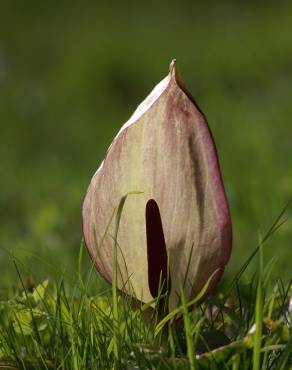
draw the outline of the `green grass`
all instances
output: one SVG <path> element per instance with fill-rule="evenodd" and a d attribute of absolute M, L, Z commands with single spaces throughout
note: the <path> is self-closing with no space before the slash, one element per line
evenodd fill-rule
<path fill-rule="evenodd" d="M 20 288 L 10 292 L 10 298 L 0 302 L 0 368 L 23 369 L 184 369 L 196 370 L 201 369 L 288 369 L 292 366 L 291 333 L 292 312 L 289 303 L 292 287 L 292 280 L 286 284 L 280 279 L 273 282 L 271 278 L 272 269 L 275 265 L 273 260 L 264 266 L 263 244 L 267 237 L 263 238 L 259 244 L 259 267 L 249 282 L 244 280 L 243 270 L 250 267 L 251 260 L 257 253 L 252 254 L 229 285 L 231 289 L 216 293 L 200 306 L 196 305 L 207 290 L 212 277 L 208 280 L 200 293 L 192 300 L 187 303 L 182 287 L 178 308 L 161 317 L 161 292 L 154 301 L 154 309 L 149 314 L 149 304 L 132 305 L 131 297 L 118 294 L 116 276 L 118 267 L 116 258 L 118 229 L 123 207 L 126 200 L 126 195 L 121 201 L 116 213 L 116 230 L 113 242 L 113 285 L 93 297 L 87 289 L 91 280 L 96 281 L 93 266 L 85 275 L 82 270 L 83 242 L 81 246 L 76 268 L 78 272 L 74 286 L 66 286 L 64 278 L 59 281 L 46 281 L 36 286 L 25 282 L 19 261 L 13 260 Z M 268 232 L 268 236 L 275 232 L 282 223 L 283 211 Z"/>
<path fill-rule="evenodd" d="M 20 266 L 15 262 L 22 288 L 15 290 L 9 300 L 0 301 L 0 366 L 5 368 L 20 369 L 183 369 L 269 369 L 288 369 L 291 364 L 291 314 L 288 310 L 288 299 L 291 294 L 291 283 L 285 284 L 280 280 L 273 282 L 269 280 L 264 283 L 266 270 L 258 270 L 251 281 L 238 280 L 235 287 L 228 295 L 219 292 L 193 311 L 188 311 L 184 296 L 181 295 L 182 308 L 167 322 L 168 330 L 163 332 L 163 337 L 155 334 L 161 329 L 155 319 L 155 311 L 150 317 L 145 315 L 146 305 L 133 308 L 129 297 L 113 296 L 109 287 L 95 296 L 91 296 L 84 288 L 87 284 L 78 282 L 73 286 L 67 286 L 64 280 L 56 281 L 46 281 L 34 287 L 28 286 L 23 279 Z M 96 279 L 95 273 L 87 272 L 91 279 Z"/>

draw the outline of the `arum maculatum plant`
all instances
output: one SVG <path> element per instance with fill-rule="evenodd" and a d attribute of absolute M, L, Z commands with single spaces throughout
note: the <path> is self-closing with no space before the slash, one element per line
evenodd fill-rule
<path fill-rule="evenodd" d="M 138 107 L 130 119 L 124 124 L 108 149 L 106 156 L 90 182 L 83 204 L 83 228 L 86 245 L 99 273 L 111 284 L 114 278 L 118 289 L 145 303 L 151 302 L 162 292 L 167 298 L 169 311 L 176 309 L 182 290 L 187 303 L 199 293 L 209 280 L 208 287 L 202 299 L 206 297 L 217 284 L 223 273 L 231 253 L 232 235 L 230 215 L 219 166 L 215 145 L 205 117 L 180 79 L 175 59 L 171 64 L 168 76 L 161 81 Z M 118 233 L 114 221 L 121 199 L 130 192 L 119 220 Z M 112 261 L 116 260 L 116 270 Z"/>

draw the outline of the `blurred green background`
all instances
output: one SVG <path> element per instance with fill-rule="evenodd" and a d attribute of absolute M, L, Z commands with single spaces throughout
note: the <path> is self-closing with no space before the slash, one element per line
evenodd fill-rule
<path fill-rule="evenodd" d="M 83 196 L 91 177 L 100 163 L 115 134 L 153 87 L 167 74 L 170 60 L 176 56 L 184 80 L 208 119 L 216 141 L 232 214 L 234 235 L 233 255 L 227 271 L 227 277 L 235 272 L 279 213 L 292 193 L 292 3 L 278 2 L 209 1 L 204 4 L 195 1 L 173 2 L 67 2 L 63 1 L 37 2 L 32 0 L 1 2 L 0 25 L 0 256 L 1 280 L 3 284 L 17 278 L 11 256 L 12 252 L 23 264 L 23 268 L 37 280 L 66 272 L 70 274 L 76 270 L 79 246 L 82 238 L 80 210 Z M 275 276 L 291 277 L 292 224 L 290 219 L 270 240 L 265 249 L 266 260 L 278 255 Z M 84 262 L 89 266 L 87 255 Z"/>

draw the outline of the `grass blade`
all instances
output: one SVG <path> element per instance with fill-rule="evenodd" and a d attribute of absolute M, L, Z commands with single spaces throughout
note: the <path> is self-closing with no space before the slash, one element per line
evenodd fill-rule
<path fill-rule="evenodd" d="M 260 352 L 261 348 L 262 334 L 263 312 L 263 250 L 261 244 L 260 248 L 259 265 L 259 278 L 258 283 L 256 300 L 255 317 L 255 324 L 256 326 L 254 338 L 253 357 L 253 370 L 260 370 L 260 362 L 261 354 Z"/>
<path fill-rule="evenodd" d="M 190 369 L 192 370 L 196 370 L 195 359 L 195 355 L 193 339 L 191 333 L 191 327 L 189 314 L 187 305 L 186 303 L 183 289 L 181 287 L 180 292 L 181 299 L 183 315 L 185 332 L 187 345 L 187 352 L 189 361 Z"/>
<path fill-rule="evenodd" d="M 155 329 L 154 337 L 156 337 L 163 328 L 167 322 L 174 318 L 177 314 L 182 313 L 184 309 L 183 306 L 179 306 L 178 308 L 172 311 L 161 320 L 158 324 Z M 215 270 L 214 272 L 209 278 L 202 289 L 194 299 L 186 304 L 187 309 L 188 308 L 192 306 L 201 300 L 201 299 L 205 294 L 206 293 L 210 283 L 215 275 L 218 271 L 219 270 Z"/>

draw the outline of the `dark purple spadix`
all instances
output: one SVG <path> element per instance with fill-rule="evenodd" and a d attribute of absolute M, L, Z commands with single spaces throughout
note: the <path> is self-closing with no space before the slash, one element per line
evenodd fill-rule
<path fill-rule="evenodd" d="M 170 286 L 168 279 L 167 266 L 167 255 L 162 223 L 158 206 L 154 199 L 150 199 L 146 205 L 146 225 L 147 247 L 148 271 L 148 277 L 149 287 L 151 295 L 155 298 L 159 295 L 159 289 L 161 289 L 161 293 L 164 293 Z"/>

